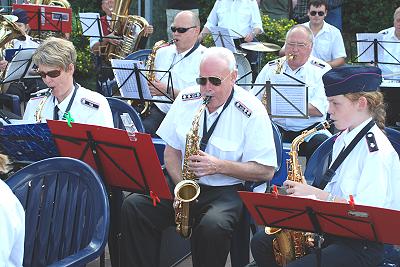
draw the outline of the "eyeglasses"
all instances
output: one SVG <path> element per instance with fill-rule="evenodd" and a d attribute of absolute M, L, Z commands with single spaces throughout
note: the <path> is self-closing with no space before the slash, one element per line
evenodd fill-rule
<path fill-rule="evenodd" d="M 198 27 L 196 26 L 189 27 L 187 28 L 181 27 L 177 27 L 171 26 L 171 31 L 175 33 L 177 31 L 179 33 L 184 33 L 188 31 L 190 29 Z"/>
<path fill-rule="evenodd" d="M 228 78 L 231 73 L 229 73 L 226 77 L 222 79 L 218 77 L 212 76 L 206 77 L 202 77 L 196 78 L 196 82 L 198 85 L 205 86 L 207 83 L 207 79 L 212 85 L 216 86 L 220 86 L 224 80 L 225 81 Z"/>
<path fill-rule="evenodd" d="M 312 16 L 316 16 L 318 13 L 318 16 L 322 16 L 321 17 L 325 15 L 325 12 L 321 11 L 316 12 L 318 11 L 310 11 L 310 15 Z"/>
<path fill-rule="evenodd" d="M 299 49 L 305 48 L 309 46 L 309 43 L 303 43 L 291 42 L 287 42 L 286 45 L 288 47 L 296 47 L 301 48 Z"/>
<path fill-rule="evenodd" d="M 49 76 L 51 78 L 55 78 L 59 76 L 60 76 L 61 72 L 60 70 L 52 70 L 48 72 L 37 71 L 37 73 L 40 77 L 44 79 L 45 78 L 47 77 L 45 76 Z"/>

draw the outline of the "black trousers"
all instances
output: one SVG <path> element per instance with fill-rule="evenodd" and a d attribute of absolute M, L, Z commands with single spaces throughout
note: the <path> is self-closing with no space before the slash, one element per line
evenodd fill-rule
<path fill-rule="evenodd" d="M 243 205 L 241 200 L 236 191 L 242 188 L 238 186 L 229 186 L 213 187 L 201 185 L 201 193 L 196 202 L 190 210 L 190 214 L 195 219 L 191 240 L 192 259 L 194 267 L 206 266 L 221 267 L 225 266 L 226 261 L 230 248 L 232 234 L 242 215 Z M 124 201 L 122 208 L 122 266 L 130 267 L 135 266 L 158 267 L 160 259 L 160 248 L 162 231 L 169 226 L 175 226 L 174 213 L 171 200 L 163 200 L 154 207 L 151 199 L 147 196 L 140 194 L 133 194 Z"/>
<path fill-rule="evenodd" d="M 167 114 L 158 109 L 158 108 L 153 102 L 150 107 L 150 112 L 144 116 L 142 116 L 142 122 L 145 129 L 145 132 L 152 135 L 152 136 L 156 136 L 156 132 L 161 123 Z"/>
<path fill-rule="evenodd" d="M 374 267 L 382 262 L 384 253 L 383 244 L 367 241 L 335 237 L 328 237 L 323 244 L 321 259 L 321 266 L 324 267 Z M 275 261 L 272 248 L 272 241 L 275 237 L 275 235 L 266 235 L 263 228 L 263 230 L 256 233 L 251 240 L 251 252 L 258 266 L 259 267 L 271 267 L 278 266 Z M 317 266 L 316 256 L 313 252 L 288 264 L 287 267 L 310 267 Z"/>

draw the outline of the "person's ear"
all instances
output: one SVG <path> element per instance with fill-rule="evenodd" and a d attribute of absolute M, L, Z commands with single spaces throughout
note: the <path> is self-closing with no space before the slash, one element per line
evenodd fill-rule
<path fill-rule="evenodd" d="M 358 100 L 358 105 L 359 109 L 363 110 L 368 109 L 368 103 L 367 99 L 363 96 L 361 96 Z"/>

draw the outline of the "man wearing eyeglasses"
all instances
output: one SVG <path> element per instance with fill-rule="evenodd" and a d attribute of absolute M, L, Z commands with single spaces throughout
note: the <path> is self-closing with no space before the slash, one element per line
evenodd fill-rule
<path fill-rule="evenodd" d="M 75 82 L 73 77 L 76 61 L 76 50 L 71 42 L 63 39 L 51 37 L 45 40 L 36 50 L 32 58 L 33 62 L 38 68 L 38 73 L 42 78 L 48 88 L 37 92 L 28 102 L 23 118 L 27 123 L 35 123 L 46 122 L 47 119 L 60 120 L 69 120 L 73 119 L 73 122 L 104 126 L 113 128 L 113 123 L 112 114 L 108 102 L 104 96 L 90 90 L 84 88 Z"/>
<path fill-rule="evenodd" d="M 182 11 L 177 14 L 171 27 L 173 35 L 174 44 L 157 49 L 154 65 L 156 79 L 149 83 L 149 88 L 154 100 L 167 102 L 176 98 L 180 90 L 195 85 L 195 77 L 198 77 L 200 61 L 206 48 L 198 43 L 197 40 L 200 30 L 200 22 L 198 16 L 194 13 L 190 11 Z M 157 102 L 151 105 L 150 114 L 142 118 L 143 124 L 147 133 L 155 135 L 156 131 L 170 108 L 172 104 Z M 169 82 L 169 76 L 171 79 Z"/>
<path fill-rule="evenodd" d="M 291 142 L 305 130 L 312 129 L 318 124 L 326 119 L 328 104 L 321 76 L 331 68 L 328 64 L 311 55 L 313 47 L 313 34 L 309 28 L 301 24 L 294 26 L 288 31 L 285 44 L 286 48 L 285 50 L 286 58 L 281 58 L 267 63 L 261 71 L 257 78 L 254 86 L 252 92 L 261 100 L 264 94 L 265 88 L 263 86 L 266 82 L 278 77 L 283 74 L 290 76 L 295 81 L 303 82 L 308 88 L 308 112 L 309 118 L 274 118 L 273 120 L 278 126 L 282 134 L 282 138 L 284 142 Z M 306 140 L 300 147 L 300 155 L 304 156 L 308 159 L 316 148 L 329 136 L 329 132 L 324 130 Z"/>
<path fill-rule="evenodd" d="M 160 137 L 166 141 L 165 157 L 166 167 L 174 185 L 182 180 L 182 160 L 186 161 L 190 169 L 198 179 L 200 195 L 190 208 L 190 215 L 194 220 L 191 237 L 191 245 L 193 266 L 203 266 L 224 267 L 231 245 L 231 238 L 242 214 L 243 204 L 236 191 L 243 188 L 244 181 L 264 181 L 272 178 L 276 164 L 276 155 L 271 124 L 267 113 L 258 100 L 248 92 L 235 85 L 237 74 L 235 58 L 227 48 L 213 47 L 206 51 L 200 66 L 200 74 L 196 80 L 199 86 L 187 88 L 181 91 L 157 132 Z M 133 194 L 125 200 L 122 209 L 122 241 L 124 266 L 142 266 L 159 267 L 159 247 L 162 230 L 174 224 L 173 200 L 163 200 L 154 208 L 150 197 L 139 194 Z M 201 141 L 199 153 L 185 159 L 186 134 L 190 131 L 195 115 L 199 113 L 199 134 Z M 198 113 L 206 96 L 211 97 L 204 112 Z"/>

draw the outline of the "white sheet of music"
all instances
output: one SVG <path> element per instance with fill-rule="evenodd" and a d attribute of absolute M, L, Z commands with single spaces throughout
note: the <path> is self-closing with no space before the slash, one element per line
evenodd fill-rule
<path fill-rule="evenodd" d="M 358 62 L 369 62 L 373 63 L 374 61 L 374 45 L 373 43 L 375 38 L 378 41 L 382 41 L 383 37 L 383 34 L 377 33 L 358 33 L 356 34 L 357 46 L 357 50 Z M 378 61 L 381 61 L 383 56 L 383 51 L 382 47 L 379 45 L 377 46 L 378 50 Z"/>
<path fill-rule="evenodd" d="M 79 19 L 81 23 L 82 29 L 82 35 L 85 36 L 99 37 L 102 36 L 102 32 L 100 20 L 100 14 L 98 13 L 79 13 Z"/>
<path fill-rule="evenodd" d="M 121 96 L 134 99 L 141 99 L 138 89 L 138 84 L 136 76 L 134 69 L 136 65 L 138 69 L 139 80 L 140 84 L 142 90 L 143 98 L 147 100 L 151 100 L 152 98 L 145 76 L 146 74 L 145 66 L 143 61 L 134 60 L 112 59 L 111 62 L 116 80 L 120 90 Z"/>
<path fill-rule="evenodd" d="M 295 81 L 291 78 L 283 74 L 276 74 L 271 77 L 271 85 L 275 88 L 271 88 L 271 116 L 278 117 L 301 117 L 303 118 L 308 116 L 308 87 Z"/>
<path fill-rule="evenodd" d="M 229 29 L 222 27 L 211 27 L 210 30 L 211 33 L 216 47 L 224 47 L 232 51 L 233 53 L 237 53 L 237 52 L 232 36 L 233 36 Z"/>
<path fill-rule="evenodd" d="M 36 49 L 34 48 L 22 49 L 16 52 L 11 62 L 8 64 L 7 69 L 3 83 L 11 82 L 23 78 L 36 78 L 40 77 L 33 70 L 33 65 L 34 65 L 31 61 L 32 56 Z"/>

